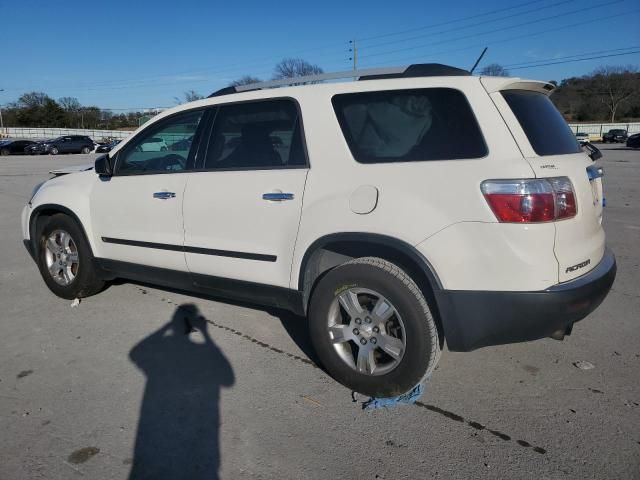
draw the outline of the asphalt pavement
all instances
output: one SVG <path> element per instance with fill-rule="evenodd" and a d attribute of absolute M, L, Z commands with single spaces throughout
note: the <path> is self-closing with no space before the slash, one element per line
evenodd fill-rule
<path fill-rule="evenodd" d="M 640 479 L 640 152 L 617 145 L 603 146 L 605 174 L 605 229 L 618 261 L 618 276 L 609 296 L 598 310 L 574 327 L 573 334 L 562 342 L 548 339 L 463 353 L 445 352 L 419 404 L 387 410 L 363 411 L 362 402 L 315 365 L 304 319 L 285 313 L 218 301 L 122 281 L 75 306 L 50 294 L 22 243 L 19 214 L 34 185 L 47 178 L 51 168 L 92 162 L 96 155 L 1 157 L 0 167 L 0 479 L 217 479 L 379 478 L 384 479 L 555 478 Z"/>

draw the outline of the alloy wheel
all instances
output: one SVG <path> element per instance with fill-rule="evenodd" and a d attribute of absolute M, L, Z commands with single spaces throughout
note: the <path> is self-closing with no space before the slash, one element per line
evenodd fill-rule
<path fill-rule="evenodd" d="M 52 232 L 48 237 L 45 244 L 45 256 L 47 269 L 52 279 L 60 285 L 67 286 L 72 283 L 78 274 L 79 260 L 79 256 L 76 244 L 70 234 L 63 230 L 58 229 Z"/>
<path fill-rule="evenodd" d="M 405 327 L 399 314 L 390 301 L 381 294 L 373 290 L 361 288 L 349 288 L 338 295 L 330 306 L 327 323 L 330 339 L 338 355 L 348 366 L 362 374 L 375 376 L 387 374 L 400 364 L 406 348 L 406 340 Z"/>

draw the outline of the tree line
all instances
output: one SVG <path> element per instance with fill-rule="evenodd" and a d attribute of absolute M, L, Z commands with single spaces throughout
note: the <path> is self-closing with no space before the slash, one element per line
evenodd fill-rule
<path fill-rule="evenodd" d="M 590 122 L 607 122 L 640 120 L 640 74 L 637 68 L 632 66 L 603 66 L 584 76 L 567 78 L 560 81 L 549 81 L 558 87 L 550 97 L 567 121 Z M 41 92 L 30 92 L 22 95 L 14 102 L 3 108 L 2 113 L 5 126 L 104 129 L 131 129 L 136 127 L 154 112 L 133 111 L 124 113 L 118 113 L 95 106 L 82 106 L 76 97 L 63 97 L 56 100 Z M 323 69 L 300 58 L 286 58 L 276 65 L 271 79 L 293 78 L 323 73 Z M 480 70 L 480 75 L 509 76 L 510 72 L 499 64 L 490 64 Z M 175 102 L 179 104 L 205 98 L 193 89 L 183 93 L 182 97 L 174 97 Z M 238 86 L 264 81 L 254 75 L 245 75 L 231 82 L 229 86 Z"/>
<path fill-rule="evenodd" d="M 556 88 L 551 97 L 553 102 L 563 115 L 567 121 L 586 122 L 619 122 L 636 120 L 640 119 L 640 74 L 635 66 L 601 66 L 589 74 L 579 77 L 570 77 L 559 82 L 552 80 Z M 482 75 L 501 76 L 510 76 L 509 71 L 498 64 L 486 65 L 480 72 Z"/>
<path fill-rule="evenodd" d="M 30 92 L 22 95 L 14 102 L 3 108 L 2 112 L 4 125 L 12 127 L 39 127 L 101 129 L 112 130 L 137 128 L 142 117 L 149 116 L 149 112 L 135 112 L 117 113 L 94 106 L 82 106 L 76 97 L 63 97 L 56 100 L 42 92 Z"/>

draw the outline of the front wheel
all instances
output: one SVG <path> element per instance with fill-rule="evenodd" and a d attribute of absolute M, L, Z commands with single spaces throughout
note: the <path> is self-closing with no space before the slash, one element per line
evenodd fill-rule
<path fill-rule="evenodd" d="M 91 151 L 92 150 L 88 147 L 83 147 L 81 151 L 82 154 L 89 154 Z"/>
<path fill-rule="evenodd" d="M 102 289 L 104 282 L 99 278 L 95 269 L 90 248 L 81 229 L 74 220 L 62 213 L 51 216 L 38 234 L 38 265 L 42 276 L 49 289 L 56 295 L 62 298 L 71 299 L 89 296 L 96 293 Z"/>
<path fill-rule="evenodd" d="M 440 346 L 436 324 L 423 294 L 413 280 L 400 267 L 380 258 L 366 257 L 350 261 L 331 270 L 320 280 L 314 291 L 309 308 L 309 326 L 312 341 L 319 358 L 330 374 L 344 385 L 358 392 L 377 397 L 393 397 L 408 391 L 434 370 L 440 354 Z"/>
<path fill-rule="evenodd" d="M 50 151 L 50 152 L 52 155 L 56 155 L 60 152 L 59 151 L 56 147 L 52 147 Z"/>
<path fill-rule="evenodd" d="M 10 154 L 10 150 L 6 149 L 1 149 L 0 151 L 0 155 L 5 156 L 9 155 Z"/>

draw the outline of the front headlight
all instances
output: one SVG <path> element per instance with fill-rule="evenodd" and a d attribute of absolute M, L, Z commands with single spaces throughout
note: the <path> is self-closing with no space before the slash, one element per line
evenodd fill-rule
<path fill-rule="evenodd" d="M 32 202 L 35 196 L 46 181 L 43 181 L 35 186 L 32 191 L 29 202 L 28 201 L 29 206 Z"/>

